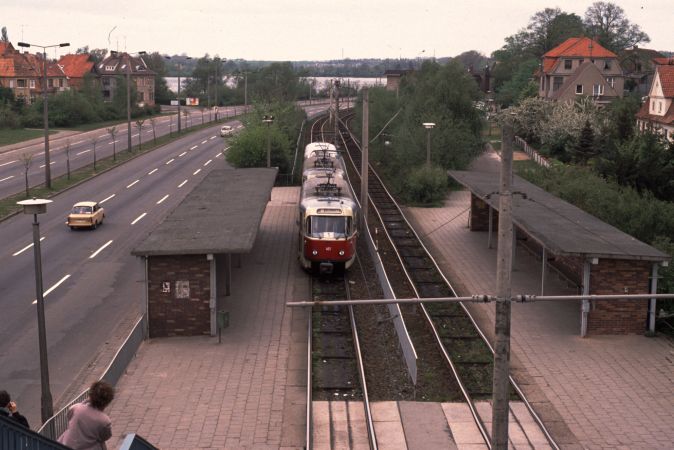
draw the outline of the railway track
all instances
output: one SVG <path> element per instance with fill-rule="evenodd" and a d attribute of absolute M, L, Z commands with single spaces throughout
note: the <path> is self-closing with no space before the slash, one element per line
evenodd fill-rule
<path fill-rule="evenodd" d="M 487 447 L 491 449 L 491 439 L 486 424 L 491 421 L 491 417 L 484 417 L 491 409 L 478 408 L 477 401 L 490 398 L 492 394 L 493 349 L 463 304 L 434 304 L 429 305 L 418 305 L 427 327 L 451 372 L 464 400 L 468 405 L 474 420 Z M 405 217 L 397 203 L 370 165 L 368 171 L 369 200 L 398 262 L 417 298 L 442 297 L 456 297 L 455 292 L 422 242 Z M 360 192 L 361 149 L 346 126 L 345 132 L 340 133 L 346 160 L 350 160 L 355 176 L 350 177 L 354 190 Z M 511 376 L 511 400 L 521 400 L 545 436 L 550 448 L 559 448 Z M 418 313 L 412 307 L 403 309 L 403 314 L 414 317 Z"/>

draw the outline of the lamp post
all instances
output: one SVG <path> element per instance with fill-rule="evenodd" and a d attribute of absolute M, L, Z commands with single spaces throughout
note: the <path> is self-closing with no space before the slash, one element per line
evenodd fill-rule
<path fill-rule="evenodd" d="M 44 303 L 42 276 L 40 241 L 39 223 L 36 215 L 46 213 L 46 206 L 53 201 L 44 199 L 32 199 L 16 202 L 21 205 L 25 214 L 33 214 L 34 219 L 33 224 L 33 239 L 35 272 L 37 305 L 39 348 L 41 381 L 41 417 L 43 423 L 53 416 L 53 406 L 49 383 L 49 376 L 46 337 Z"/>
<path fill-rule="evenodd" d="M 431 164 L 431 146 L 430 133 L 432 128 L 434 128 L 435 124 L 436 123 L 427 122 L 423 123 L 422 122 L 423 127 L 427 129 L 427 151 L 426 164 L 429 168 Z"/>
<path fill-rule="evenodd" d="M 44 147 L 45 159 L 45 184 L 48 189 L 51 189 L 50 157 L 49 150 L 49 135 L 48 112 L 48 95 L 47 91 L 48 87 L 47 82 L 47 65 L 46 48 L 62 47 L 66 47 L 70 45 L 69 43 L 63 43 L 52 45 L 44 46 L 22 42 L 18 42 L 18 46 L 23 47 L 29 47 L 33 46 L 42 48 L 43 52 L 43 84 L 42 88 L 43 98 L 43 113 L 44 129 L 45 143 Z"/>
<path fill-rule="evenodd" d="M 270 131 L 270 126 L 272 122 L 273 124 L 274 118 L 272 115 L 264 115 L 263 118 L 263 123 L 267 123 L 267 168 L 271 167 L 271 152 Z"/>
<path fill-rule="evenodd" d="M 132 150 L 132 144 L 131 117 L 131 102 L 130 97 L 131 71 L 131 57 L 130 53 L 126 53 L 126 57 L 127 61 L 126 66 L 126 77 L 127 115 L 127 141 L 128 151 L 131 152 Z M 144 55 L 147 53 L 144 51 L 140 51 L 136 53 L 139 55 Z"/>
<path fill-rule="evenodd" d="M 181 104 L 180 99 L 181 79 L 182 65 L 183 64 L 179 63 L 177 64 L 178 68 L 178 90 L 177 94 L 178 106 L 178 117 L 177 121 L 178 129 L 178 133 L 182 132 L 181 131 Z M 184 58 L 187 60 L 191 60 L 192 58 L 188 56 L 188 57 Z M 169 56 L 163 56 L 167 59 L 171 59 L 171 57 Z"/>

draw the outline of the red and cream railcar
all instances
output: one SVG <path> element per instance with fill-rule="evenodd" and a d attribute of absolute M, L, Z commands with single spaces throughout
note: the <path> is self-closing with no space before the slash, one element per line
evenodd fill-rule
<path fill-rule="evenodd" d="M 299 213 L 299 258 L 303 268 L 322 273 L 331 273 L 336 270 L 347 269 L 355 262 L 358 215 L 358 207 L 350 187 L 344 176 L 344 166 L 340 156 L 335 153 L 330 168 L 326 167 L 322 170 L 317 170 L 313 163 L 305 167 Z M 306 162 L 314 157 L 309 157 Z"/>

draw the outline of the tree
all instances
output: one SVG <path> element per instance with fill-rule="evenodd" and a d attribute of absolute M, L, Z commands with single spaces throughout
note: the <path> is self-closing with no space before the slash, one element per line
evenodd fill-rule
<path fill-rule="evenodd" d="M 24 153 L 19 157 L 22 162 L 24 170 L 25 186 L 26 198 L 30 197 L 29 187 L 28 174 L 29 169 L 31 165 L 32 159 L 32 154 Z M 3 30 L 4 32 L 4 27 Z"/>
<path fill-rule="evenodd" d="M 585 11 L 584 24 L 588 35 L 597 39 L 600 44 L 610 50 L 617 52 L 634 46 L 638 44 L 650 42 L 649 36 L 641 30 L 639 26 L 630 22 L 626 17 L 623 8 L 613 3 L 600 1 L 594 3 Z"/>
<path fill-rule="evenodd" d="M 142 146 L 142 138 L 141 140 L 142 134 L 143 125 L 145 121 L 146 120 L 137 120 L 136 119 L 135 124 L 138 130 L 139 150 L 141 150 Z"/>
<path fill-rule="evenodd" d="M 594 145 L 594 132 L 589 120 L 586 119 L 585 124 L 581 132 L 577 143 L 572 152 L 573 154 L 574 161 L 582 165 L 584 165 L 597 154 Z"/>
<path fill-rule="evenodd" d="M 151 124 L 153 135 L 153 141 L 155 145 L 156 143 L 156 131 L 157 119 L 153 117 L 149 119 L 150 124 Z"/>
<path fill-rule="evenodd" d="M 89 54 L 90 58 L 88 58 L 96 64 L 100 63 L 104 59 L 108 52 L 108 49 L 102 48 L 98 48 L 90 49 L 89 46 L 84 46 L 76 50 L 76 54 Z"/>
<path fill-rule="evenodd" d="M 113 161 L 116 161 L 116 141 L 115 137 L 116 137 L 118 131 L 115 125 L 114 127 L 108 128 L 107 127 L 107 131 L 110 135 L 112 140 L 113 148 Z"/>
<path fill-rule="evenodd" d="M 155 102 L 159 104 L 169 104 L 172 97 L 167 85 L 165 77 L 168 75 L 168 71 L 166 67 L 166 61 L 165 57 L 157 52 L 154 52 L 142 58 L 151 70 L 155 72 Z"/>
<path fill-rule="evenodd" d="M 7 28 L 3 26 L 1 30 L 1 34 L 0 41 L 7 43 L 9 42 Z"/>
<path fill-rule="evenodd" d="M 66 158 L 67 179 L 70 180 L 71 175 L 70 168 L 70 155 L 71 147 L 70 140 L 66 140 L 66 143 L 64 147 L 64 151 Z"/>
<path fill-rule="evenodd" d="M 579 16 L 562 12 L 559 8 L 546 8 L 543 10 L 539 11 L 532 16 L 527 27 L 527 32 L 525 40 L 527 51 L 538 58 L 547 52 L 560 44 L 570 37 L 576 37 L 583 34 L 583 22 Z"/>

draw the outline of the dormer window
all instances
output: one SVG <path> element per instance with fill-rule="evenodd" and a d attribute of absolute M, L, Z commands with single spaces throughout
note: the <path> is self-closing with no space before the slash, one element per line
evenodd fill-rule
<path fill-rule="evenodd" d="M 568 59 L 564 60 L 564 69 L 567 70 L 571 70 L 572 66 L 572 60 Z"/>
<path fill-rule="evenodd" d="M 613 77 L 607 77 L 606 80 L 609 85 L 613 88 L 614 88 L 615 78 Z"/>
<path fill-rule="evenodd" d="M 611 70 L 611 62 L 610 60 L 606 60 L 605 62 L 604 60 L 604 70 Z"/>
<path fill-rule="evenodd" d="M 115 66 L 105 66 L 105 70 L 108 71 L 113 71 L 115 70 Z"/>

